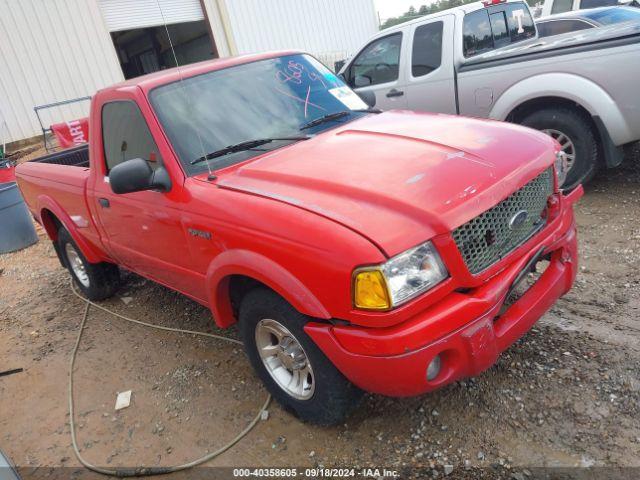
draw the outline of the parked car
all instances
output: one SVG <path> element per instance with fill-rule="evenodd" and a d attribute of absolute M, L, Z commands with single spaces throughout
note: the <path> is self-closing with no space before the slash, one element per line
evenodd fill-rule
<path fill-rule="evenodd" d="M 524 334 L 557 299 L 571 288 L 577 271 L 576 232 L 572 206 L 583 191 L 579 188 L 566 195 L 559 190 L 567 161 L 557 142 L 534 130 L 510 124 L 452 116 L 372 110 L 333 73 L 309 55 L 287 52 L 221 59 L 139 77 L 97 92 L 91 102 L 89 146 L 32 160 L 17 166 L 17 179 L 33 216 L 44 226 L 61 260 L 82 292 L 93 301 L 108 297 L 116 291 L 120 266 L 180 292 L 210 308 L 217 325 L 225 328 L 237 323 L 248 356 L 257 373 L 274 397 L 304 420 L 327 424 L 341 422 L 364 390 L 397 397 L 422 394 L 489 368 L 503 351 Z M 547 267 L 528 291 L 523 285 L 537 265 Z"/>
<path fill-rule="evenodd" d="M 640 101 L 635 81 L 622 81 L 614 72 L 623 72 L 626 79 L 640 78 L 640 26 L 623 24 L 586 31 L 576 38 L 551 37 L 539 40 L 528 6 L 520 1 L 495 1 L 470 4 L 423 17 L 382 31 L 370 40 L 345 64 L 340 73 L 355 91 L 370 91 L 376 94 L 378 106 L 384 109 L 403 109 L 460 114 L 519 123 L 548 133 L 560 142 L 570 161 L 570 169 L 564 188 L 570 189 L 592 177 L 600 166 L 612 167 L 620 164 L 623 158 L 623 146 L 640 140 Z"/>
<path fill-rule="evenodd" d="M 585 10 L 580 10 L 548 16 L 540 19 L 536 21 L 537 30 L 540 38 L 604 26 L 632 21 L 640 22 L 640 9 L 625 7 L 602 7 Z"/>
<path fill-rule="evenodd" d="M 533 8 L 534 18 L 545 17 L 555 14 L 566 13 L 572 11 L 589 9 L 612 6 L 624 6 L 637 7 L 640 5 L 637 0 L 547 0 Z"/>

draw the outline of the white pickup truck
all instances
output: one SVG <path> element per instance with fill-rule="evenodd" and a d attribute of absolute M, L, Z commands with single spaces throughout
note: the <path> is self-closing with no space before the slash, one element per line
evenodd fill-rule
<path fill-rule="evenodd" d="M 377 106 L 383 109 L 406 109 L 466 115 L 514 122 L 544 131 L 558 140 L 566 154 L 570 169 L 564 187 L 569 189 L 589 180 L 601 166 L 612 167 L 621 164 L 624 146 L 640 140 L 640 97 L 637 86 L 640 79 L 640 24 L 621 24 L 539 39 L 528 5 L 521 1 L 491 0 L 461 6 L 417 19 L 380 32 L 347 61 L 339 72 L 353 89 L 375 93 Z M 464 137 L 465 131 L 452 133 Z"/>

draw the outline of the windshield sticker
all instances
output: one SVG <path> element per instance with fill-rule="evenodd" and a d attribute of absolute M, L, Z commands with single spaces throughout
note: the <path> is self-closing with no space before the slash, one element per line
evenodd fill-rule
<path fill-rule="evenodd" d="M 349 109 L 354 110 L 367 109 L 367 106 L 363 100 L 354 92 L 348 87 L 345 86 L 343 87 L 334 88 L 327 91 L 331 94 Z"/>
<path fill-rule="evenodd" d="M 513 10 L 512 15 L 513 19 L 517 21 L 518 27 L 517 33 L 520 34 L 524 33 L 523 23 L 523 19 L 525 15 L 525 13 L 523 9 L 515 9 L 517 10 Z"/>

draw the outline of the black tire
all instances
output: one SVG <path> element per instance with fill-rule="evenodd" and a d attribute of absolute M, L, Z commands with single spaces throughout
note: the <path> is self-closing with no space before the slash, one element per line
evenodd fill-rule
<path fill-rule="evenodd" d="M 539 130 L 551 129 L 561 132 L 569 138 L 575 147 L 575 162 L 568 174 L 562 188 L 570 190 L 581 184 L 586 183 L 592 179 L 599 169 L 598 149 L 595 132 L 588 118 L 581 112 L 564 107 L 546 108 L 532 113 L 522 120 L 520 124 Z"/>
<path fill-rule="evenodd" d="M 113 264 L 104 262 L 100 263 L 89 263 L 68 232 L 64 227 L 59 229 L 57 243 L 57 248 L 76 285 L 89 300 L 96 301 L 105 299 L 111 297 L 117 291 L 120 281 L 120 275 L 118 267 Z M 71 266 L 71 262 L 67 249 L 67 245 L 73 248 L 82 262 L 87 277 L 84 283 L 80 279 Z"/>
<path fill-rule="evenodd" d="M 345 378 L 321 351 L 303 330 L 304 324 L 312 319 L 300 313 L 281 297 L 274 292 L 265 288 L 259 287 L 248 292 L 241 302 L 239 314 L 239 328 L 248 358 L 257 374 L 273 397 L 288 411 L 304 421 L 321 425 L 333 425 L 341 423 L 358 403 L 364 393 Z M 272 319 L 284 325 L 302 347 L 313 372 L 314 391 L 310 398 L 303 400 L 295 398 L 278 385 L 266 368 L 258 352 L 255 333 L 258 323 L 264 319 Z"/>

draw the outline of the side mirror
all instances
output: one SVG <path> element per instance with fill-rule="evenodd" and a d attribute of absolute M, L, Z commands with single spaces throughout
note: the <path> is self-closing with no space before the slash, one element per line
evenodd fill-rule
<path fill-rule="evenodd" d="M 375 92 L 368 90 L 366 91 L 360 91 L 356 92 L 359 97 L 371 108 L 374 108 L 376 104 L 376 96 Z"/>
<path fill-rule="evenodd" d="M 171 186 L 169 175 L 164 167 L 158 166 L 155 171 L 151 168 L 148 162 L 140 158 L 136 158 L 121 163 L 112 168 L 109 174 L 109 180 L 113 193 L 120 194 L 149 190 L 155 190 L 166 191 L 170 190 Z"/>
<path fill-rule="evenodd" d="M 362 75 L 356 75 L 354 79 L 354 87 L 357 88 L 363 87 L 370 86 L 372 82 L 370 78 Z"/>

